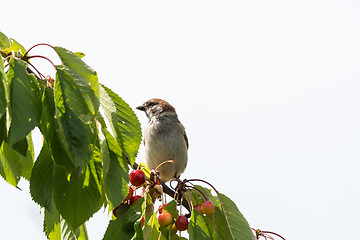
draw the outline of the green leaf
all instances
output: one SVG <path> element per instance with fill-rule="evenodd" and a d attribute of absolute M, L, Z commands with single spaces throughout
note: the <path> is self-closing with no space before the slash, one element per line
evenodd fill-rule
<path fill-rule="evenodd" d="M 65 150 L 75 166 L 82 167 L 90 161 L 91 153 L 96 136 L 92 126 L 94 121 L 92 114 L 89 110 L 81 94 L 69 69 L 64 66 L 57 66 L 57 70 L 55 88 L 55 98 L 57 123 L 59 128 L 57 130 L 58 136 Z"/>
<path fill-rule="evenodd" d="M 74 53 L 77 57 L 81 59 L 81 58 L 85 57 L 85 54 L 81 52 L 74 52 Z"/>
<path fill-rule="evenodd" d="M 177 203 L 175 200 L 171 200 L 173 201 L 168 202 L 166 206 L 164 207 L 163 212 L 168 212 L 172 215 L 174 219 L 177 219 L 178 218 Z"/>
<path fill-rule="evenodd" d="M 6 116 L 2 116 L 4 117 L 0 118 L 0 147 L 2 143 L 5 139 L 6 133 Z"/>
<path fill-rule="evenodd" d="M 145 225 L 144 230 L 144 234 L 143 232 L 144 238 L 145 239 L 154 240 L 158 240 L 160 234 L 159 230 L 160 226 L 158 222 L 157 216 L 157 212 L 155 212 L 151 217 L 147 225 Z"/>
<path fill-rule="evenodd" d="M 31 130 L 37 125 L 41 112 L 41 92 L 36 77 L 32 74 L 28 74 L 26 70 L 28 65 L 24 61 L 12 58 L 10 62 L 8 76 L 10 84 L 11 100 L 11 122 L 8 139 L 8 143 L 12 146 L 13 144 L 26 137 Z"/>
<path fill-rule="evenodd" d="M 236 205 L 231 199 L 220 193 L 219 192 L 220 199 L 222 203 L 223 209 L 222 213 L 224 214 L 226 221 L 226 225 L 224 225 L 228 227 L 230 234 L 231 232 L 232 239 L 251 240 L 255 240 L 255 237 L 247 221 L 239 210 Z"/>
<path fill-rule="evenodd" d="M 211 219 L 212 225 L 213 223 L 213 228 L 217 235 L 221 239 L 232 239 L 251 240 L 255 240 L 255 237 L 247 221 L 241 213 L 234 202 L 223 194 L 219 193 L 220 201 L 218 196 L 213 196 L 210 190 L 197 185 L 195 187 L 205 194 L 205 196 L 211 200 L 215 207 L 215 213 Z"/>
<path fill-rule="evenodd" d="M 1 32 L 0 33 L 0 49 L 2 49 L 10 47 L 10 41 L 6 35 Z"/>
<path fill-rule="evenodd" d="M 41 132 L 44 137 L 45 141 L 48 145 L 55 162 L 59 165 L 64 166 L 69 169 L 75 168 L 66 150 L 65 150 L 63 145 L 58 135 L 61 128 L 56 120 L 55 115 L 55 110 L 54 93 L 53 89 L 49 88 L 45 88 L 42 99 L 42 114 L 41 119 L 39 124 L 39 128 Z"/>
<path fill-rule="evenodd" d="M 55 211 L 50 211 L 45 209 L 44 220 L 44 231 L 46 234 L 49 240 L 89 240 L 87 232 L 86 225 L 84 224 L 79 227 L 74 231 L 67 221 L 61 217 L 61 216 L 58 211 L 54 210 Z"/>
<path fill-rule="evenodd" d="M 6 114 L 7 107 L 9 106 L 9 93 L 7 76 L 5 75 L 4 68 L 4 64 L 2 59 L 0 56 L 0 118 Z M 0 33 L 0 39 L 1 37 L 1 31 Z"/>
<path fill-rule="evenodd" d="M 19 155 L 16 151 L 10 148 L 8 144 L 4 141 L 1 146 L 0 151 L 0 175 L 9 183 L 15 187 L 17 187 L 17 184 L 20 179 L 21 173 L 22 172 Z"/>
<path fill-rule="evenodd" d="M 34 162 L 34 150 L 33 146 L 32 137 L 31 133 L 27 135 L 25 141 L 26 139 L 27 145 L 26 143 L 27 149 L 25 157 L 23 154 L 18 154 L 18 155 L 20 159 L 21 168 L 22 168 L 21 174 L 26 180 L 30 180 L 32 170 Z"/>
<path fill-rule="evenodd" d="M 104 131 L 107 142 L 107 149 L 103 151 L 102 155 L 109 154 L 103 158 L 104 164 L 108 165 L 108 169 L 104 170 L 104 178 L 106 190 L 107 195 L 109 200 L 114 207 L 121 203 L 124 199 L 128 192 L 128 186 L 129 178 L 128 171 L 129 173 L 128 165 L 124 163 L 124 157 L 121 152 L 121 149 L 117 146 L 117 142 L 105 128 Z M 110 161 L 107 163 L 105 162 Z"/>
<path fill-rule="evenodd" d="M 117 216 L 118 216 L 115 220 L 111 220 L 105 233 L 103 240 L 124 239 L 130 239 L 134 236 L 135 232 L 134 225 L 137 220 L 141 217 L 141 210 L 144 199 L 142 198 L 138 200 L 131 206 L 127 204 L 121 205 L 117 211 Z"/>
<path fill-rule="evenodd" d="M 142 240 L 144 239 L 143 232 L 140 220 L 138 220 L 134 225 L 135 233 L 131 240 Z"/>
<path fill-rule="evenodd" d="M 32 141 L 29 147 L 28 152 L 26 156 L 20 154 L 9 146 L 5 141 L 3 141 L 0 150 L 0 174 L 7 182 L 16 187 L 19 180 L 21 176 L 28 180 L 30 176 L 33 164 L 33 160 Z M 31 141 L 30 133 L 28 141 Z"/>
<path fill-rule="evenodd" d="M 26 156 L 26 155 L 28 148 L 28 142 L 26 138 L 25 138 L 13 144 L 12 148 L 18 152 L 19 153 L 25 156 Z"/>
<path fill-rule="evenodd" d="M 121 147 L 122 147 L 130 158 L 132 165 L 134 162 L 141 142 L 142 136 L 141 131 L 141 127 L 138 119 L 136 115 L 126 102 L 121 99 L 117 94 L 103 85 L 102 84 L 100 88 L 101 98 L 101 105 L 110 124 L 112 130 L 116 137 L 116 139 Z"/>
<path fill-rule="evenodd" d="M 80 173 L 75 169 L 69 174 L 66 172 L 64 167 L 55 166 L 52 182 L 53 182 L 53 195 L 56 206 L 61 215 L 67 220 L 74 230 L 81 225 L 92 216 L 95 212 L 99 210 L 102 204 L 101 191 L 98 187 L 96 180 L 88 164 Z"/>
<path fill-rule="evenodd" d="M 96 72 L 80 59 L 81 54 L 75 54 L 68 50 L 64 48 L 60 47 L 54 47 L 60 58 L 64 66 L 66 66 L 69 70 L 70 75 L 72 76 L 80 91 L 90 111 L 94 114 L 98 111 L 99 106 L 100 92 L 97 74 Z"/>
<path fill-rule="evenodd" d="M 26 49 L 18 42 L 14 39 L 10 38 L 11 45 L 10 49 L 15 51 L 16 52 L 20 53 L 21 56 L 24 56 L 26 52 Z"/>
<path fill-rule="evenodd" d="M 189 226 L 189 235 L 190 239 L 198 240 L 209 239 L 218 239 L 213 236 L 213 230 L 211 225 L 208 219 L 200 213 L 197 211 L 193 210 L 191 214 L 191 216 Z M 220 238 L 223 239 L 228 239 L 226 238 Z"/>
<path fill-rule="evenodd" d="M 51 153 L 45 141 L 41 150 L 41 151 L 36 160 L 31 174 L 30 183 L 30 193 L 34 201 L 40 205 L 48 210 L 52 211 L 52 180 L 53 174 L 54 162 L 52 158 Z"/>
<path fill-rule="evenodd" d="M 50 211 L 47 209 L 45 209 L 44 214 L 44 231 L 47 236 L 49 240 L 62 240 L 61 235 L 61 228 L 62 228 L 60 220 L 61 217 L 59 213 L 56 209 L 54 209 L 51 211 Z"/>

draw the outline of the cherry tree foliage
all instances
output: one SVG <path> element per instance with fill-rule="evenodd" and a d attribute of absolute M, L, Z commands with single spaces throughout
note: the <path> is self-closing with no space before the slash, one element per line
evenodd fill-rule
<path fill-rule="evenodd" d="M 176 182 L 176 187 L 166 186 L 143 164 L 137 164 L 135 160 L 142 139 L 141 126 L 132 108 L 113 90 L 99 83 L 97 73 L 82 60 L 83 54 L 46 44 L 38 44 L 27 50 L 19 43 L 0 32 L 0 175 L 8 183 L 16 188 L 21 178 L 30 182 L 30 193 L 32 198 L 41 208 L 44 214 L 44 234 L 51 240 L 63 240 L 89 239 L 86 228 L 86 223 L 97 211 L 106 208 L 111 218 L 102 240 L 123 239 L 186 239 L 180 232 L 188 230 L 189 239 L 230 239 L 253 240 L 267 235 L 254 234 L 248 223 L 232 200 L 219 192 L 210 184 L 203 180 L 193 179 Z M 34 58 L 40 58 L 51 63 L 56 72 L 55 76 L 46 76 L 30 61 Z M 61 61 L 61 65 L 56 65 L 46 56 L 32 55 L 32 49 L 41 47 L 55 52 Z M 43 142 L 33 142 L 32 132 L 35 128 L 39 129 L 43 137 Z M 162 198 L 163 194 L 168 194 L 168 204 L 162 204 L 160 209 L 154 209 L 154 203 Z M 131 184 L 129 175 L 134 170 L 142 171 Z M 42 145 L 39 155 L 35 157 L 33 144 Z M 134 190 L 139 194 L 133 196 Z"/>

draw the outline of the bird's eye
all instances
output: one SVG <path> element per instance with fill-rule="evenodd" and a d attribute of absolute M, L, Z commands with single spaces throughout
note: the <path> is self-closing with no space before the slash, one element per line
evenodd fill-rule
<path fill-rule="evenodd" d="M 146 105 L 148 106 L 146 107 L 150 107 L 154 105 L 154 102 L 148 102 Z"/>

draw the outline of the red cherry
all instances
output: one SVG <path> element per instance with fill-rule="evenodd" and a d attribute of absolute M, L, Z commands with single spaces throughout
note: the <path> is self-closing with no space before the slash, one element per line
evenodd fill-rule
<path fill-rule="evenodd" d="M 196 210 L 202 214 L 204 213 L 201 211 L 201 206 L 203 205 L 199 204 L 194 207 L 195 209 Z"/>
<path fill-rule="evenodd" d="M 144 184 L 146 179 L 145 174 L 142 170 L 135 170 L 131 172 L 129 176 L 130 182 L 132 185 L 137 187 L 142 185 Z"/>
<path fill-rule="evenodd" d="M 143 196 L 137 195 L 136 195 L 130 198 L 130 205 L 131 205 Z"/>
<path fill-rule="evenodd" d="M 163 213 L 158 216 L 158 221 L 161 227 L 166 227 L 168 226 L 172 223 L 173 219 L 172 215 L 168 212 L 165 212 Z"/>
<path fill-rule="evenodd" d="M 124 200 L 125 203 L 127 201 L 130 200 L 133 195 L 134 191 L 131 187 L 129 187 L 129 191 Z"/>
<path fill-rule="evenodd" d="M 160 205 L 158 211 L 160 215 L 163 211 L 163 208 L 168 204 L 162 204 L 164 205 Z"/>
<path fill-rule="evenodd" d="M 144 225 L 144 221 L 145 223 L 144 217 L 145 216 L 143 216 L 140 221 L 142 228 Z"/>
<path fill-rule="evenodd" d="M 212 216 L 215 212 L 215 208 L 212 202 L 211 201 L 207 201 L 203 203 L 201 207 L 201 211 L 206 215 L 208 216 Z"/>
<path fill-rule="evenodd" d="M 188 229 L 188 221 L 186 217 L 182 215 L 180 216 L 179 216 L 175 223 L 176 228 L 180 231 L 184 231 L 184 230 Z"/>

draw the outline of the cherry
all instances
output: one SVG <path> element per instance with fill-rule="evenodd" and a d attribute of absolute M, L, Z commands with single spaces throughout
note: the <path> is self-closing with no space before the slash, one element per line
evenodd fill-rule
<path fill-rule="evenodd" d="M 182 215 L 180 216 L 179 216 L 175 223 L 176 228 L 180 231 L 183 231 L 188 229 L 188 221 L 186 217 Z"/>
<path fill-rule="evenodd" d="M 168 204 L 162 204 L 164 205 L 160 205 L 158 209 L 159 214 L 161 214 L 163 212 L 163 208 Z"/>
<path fill-rule="evenodd" d="M 136 195 L 130 198 L 130 205 L 131 205 L 143 196 L 137 195 Z"/>
<path fill-rule="evenodd" d="M 144 217 L 145 216 L 143 216 L 140 221 L 142 227 L 143 227 L 145 222 Z"/>
<path fill-rule="evenodd" d="M 201 211 L 201 206 L 203 205 L 199 204 L 194 207 L 195 209 L 196 210 L 202 214 L 204 213 Z"/>
<path fill-rule="evenodd" d="M 212 202 L 211 201 L 207 201 L 203 203 L 201 207 L 201 211 L 206 215 L 208 216 L 212 216 L 215 212 L 215 208 Z"/>
<path fill-rule="evenodd" d="M 129 187 L 129 191 L 124 200 L 125 203 L 127 201 L 130 200 L 133 195 L 134 191 L 131 187 Z"/>
<path fill-rule="evenodd" d="M 165 212 L 163 213 L 158 216 L 158 221 L 161 227 L 166 227 L 168 226 L 172 223 L 173 219 L 172 215 L 168 212 Z"/>
<path fill-rule="evenodd" d="M 131 172 L 129 176 L 130 182 L 132 185 L 137 187 L 140 186 L 145 183 L 146 178 L 145 177 L 145 173 L 141 170 L 135 170 Z"/>

